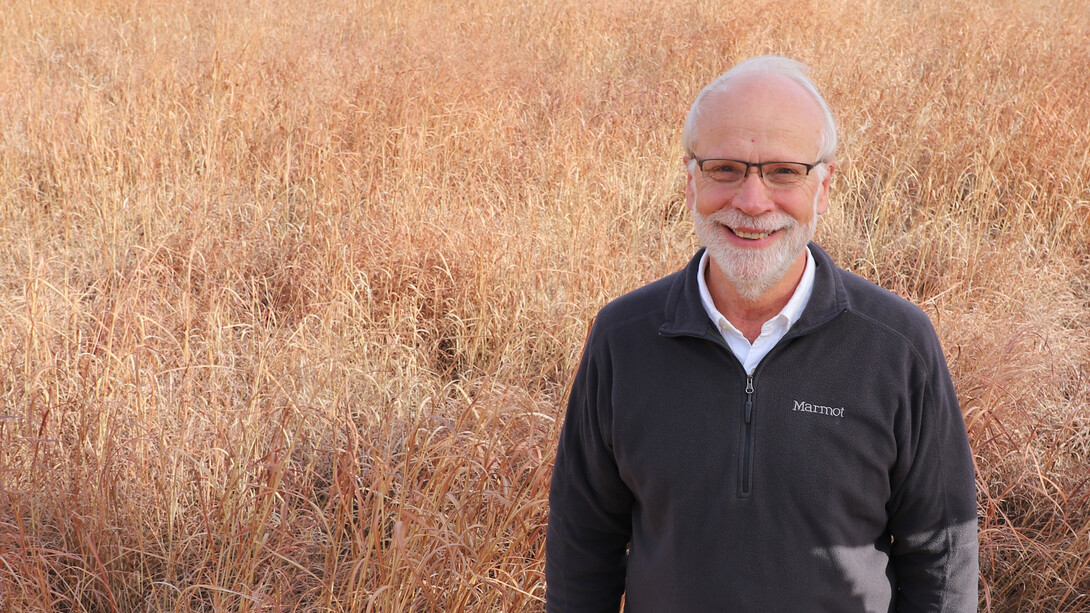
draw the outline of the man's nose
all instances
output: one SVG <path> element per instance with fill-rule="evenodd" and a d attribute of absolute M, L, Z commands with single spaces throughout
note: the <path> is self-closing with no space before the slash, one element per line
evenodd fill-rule
<path fill-rule="evenodd" d="M 735 208 L 748 215 L 755 217 L 772 209 L 774 205 L 769 197 L 769 190 L 763 181 L 757 168 L 751 166 L 732 200 L 732 204 Z"/>

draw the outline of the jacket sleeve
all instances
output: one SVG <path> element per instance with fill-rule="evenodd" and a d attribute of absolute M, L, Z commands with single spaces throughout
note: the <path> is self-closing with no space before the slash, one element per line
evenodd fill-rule
<path fill-rule="evenodd" d="M 603 348 L 595 356 L 595 340 L 592 332 L 571 390 L 565 422 L 560 437 L 549 496 L 549 512 L 546 543 L 546 610 L 551 613 L 598 612 L 617 613 L 624 590 L 626 550 L 631 536 L 631 515 L 633 495 L 620 476 L 613 452 L 611 431 L 612 415 L 608 353 Z"/>
<path fill-rule="evenodd" d="M 893 561 L 898 587 L 896 612 L 961 613 L 976 612 L 978 603 L 978 543 L 976 494 L 973 461 L 959 404 L 938 341 L 934 338 L 930 372 L 912 393 L 913 406 L 900 437 L 903 455 L 892 477 L 892 492 L 889 511 Z"/>

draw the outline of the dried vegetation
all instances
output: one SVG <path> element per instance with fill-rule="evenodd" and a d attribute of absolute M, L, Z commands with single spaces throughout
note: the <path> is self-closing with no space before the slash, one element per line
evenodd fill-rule
<path fill-rule="evenodd" d="M 833 206 L 818 237 L 840 263 L 925 306 L 947 349 L 977 461 L 981 517 L 981 609 L 993 612 L 1090 611 L 1090 105 L 1086 101 L 1090 16 L 1081 0 L 975 2 L 960 0 L 716 3 L 458 2 L 13 0 L 0 21 L 0 399 L 0 609 L 8 611 L 540 611 L 548 476 L 566 388 L 591 316 L 607 299 L 680 267 L 695 247 L 681 199 L 679 131 L 688 103 L 703 84 L 740 58 L 769 51 L 808 61 L 838 113 L 843 133 Z"/>

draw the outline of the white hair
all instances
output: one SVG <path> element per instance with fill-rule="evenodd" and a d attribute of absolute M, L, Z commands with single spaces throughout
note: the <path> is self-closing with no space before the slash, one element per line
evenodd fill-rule
<path fill-rule="evenodd" d="M 837 126 L 831 109 L 817 87 L 808 75 L 809 69 L 805 64 L 782 56 L 766 55 L 748 59 L 738 64 L 714 80 L 700 92 L 691 107 L 683 128 L 682 143 L 687 155 L 693 156 L 692 146 L 696 136 L 696 125 L 700 117 L 704 103 L 709 96 L 726 90 L 731 81 L 741 76 L 755 74 L 775 74 L 784 76 L 803 87 L 818 104 L 823 114 L 824 124 L 819 145 L 819 160 L 823 162 L 831 161 L 834 157 L 837 145 Z"/>

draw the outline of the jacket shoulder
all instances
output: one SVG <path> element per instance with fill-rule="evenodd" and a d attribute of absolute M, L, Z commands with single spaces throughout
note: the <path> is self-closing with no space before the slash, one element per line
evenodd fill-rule
<path fill-rule="evenodd" d="M 599 312 L 594 321 L 592 334 L 596 333 L 600 334 L 617 327 L 638 322 L 649 322 L 657 328 L 665 318 L 665 314 L 672 292 L 685 270 L 680 270 L 620 296 L 607 303 Z"/>
<path fill-rule="evenodd" d="M 884 329 L 907 340 L 920 353 L 930 353 L 930 349 L 937 346 L 937 336 L 930 318 L 916 304 L 849 271 L 838 269 L 838 273 L 846 293 L 850 312 L 855 316 L 866 320 L 876 327 Z"/>

